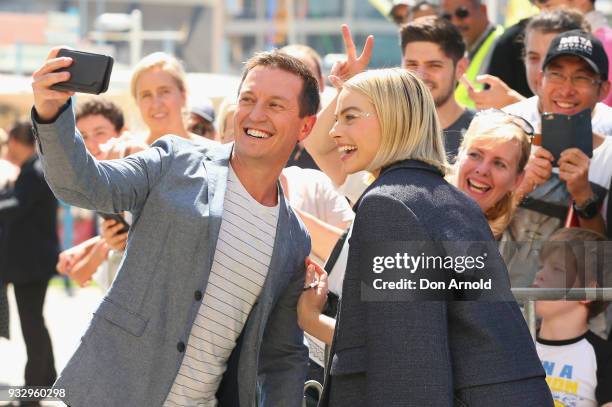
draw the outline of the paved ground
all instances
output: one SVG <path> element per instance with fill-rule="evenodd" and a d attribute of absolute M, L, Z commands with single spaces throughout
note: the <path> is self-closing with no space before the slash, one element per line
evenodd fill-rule
<path fill-rule="evenodd" d="M 102 297 L 102 292 L 98 287 L 75 288 L 73 296 L 69 296 L 61 284 L 52 284 L 47 293 L 44 312 L 48 330 L 49 330 L 54 350 L 56 369 L 59 374 L 74 351 L 91 318 L 92 313 Z M 0 339 L 0 388 L 10 385 L 14 386 L 23 385 L 23 377 L 26 360 L 26 353 L 12 290 L 9 285 L 9 295 L 11 326 L 11 340 Z M 43 406 L 58 406 L 64 403 L 44 402 Z M 0 400 L 1 407 L 7 400 Z"/>

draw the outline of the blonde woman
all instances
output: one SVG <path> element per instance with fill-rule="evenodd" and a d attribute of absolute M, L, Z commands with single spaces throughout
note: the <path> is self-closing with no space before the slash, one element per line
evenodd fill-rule
<path fill-rule="evenodd" d="M 495 248 L 490 230 L 481 210 L 471 199 L 444 180 L 447 167 L 441 132 L 432 97 L 426 86 L 414 75 L 404 70 L 390 69 L 364 72 L 353 77 L 342 86 L 336 109 L 336 122 L 330 134 L 340 151 L 344 170 L 347 174 L 368 169 L 376 178 L 357 204 L 356 216 L 349 241 L 348 260 L 342 286 L 342 294 L 321 406 L 384 406 L 465 405 L 473 406 L 514 405 L 552 406 L 543 371 L 522 316 L 510 292 L 505 267 L 497 250 L 489 250 L 485 271 L 495 287 L 495 297 L 504 301 L 439 301 L 448 297 L 438 293 L 391 290 L 375 292 L 368 286 L 376 257 L 399 251 L 410 256 L 441 256 L 457 249 L 447 242 L 468 241 Z M 398 265 L 395 270 L 375 274 L 389 283 L 399 276 L 410 278 L 412 273 L 401 272 Z M 443 277 L 458 270 L 452 269 L 419 270 L 414 276 Z M 325 290 L 326 281 L 322 273 L 320 282 L 307 280 L 307 291 Z M 306 331 L 311 320 L 300 320 Z M 309 266 L 312 275 L 320 272 Z"/>
<path fill-rule="evenodd" d="M 200 143 L 206 143 L 210 141 L 187 130 L 185 111 L 187 100 L 187 84 L 185 72 L 180 62 L 172 56 L 161 52 L 155 52 L 144 57 L 134 68 L 130 82 L 130 88 L 131 94 L 149 131 L 145 141 L 150 145 L 164 135 L 173 134 Z"/>
<path fill-rule="evenodd" d="M 454 168 L 454 173 L 448 180 L 475 200 L 484 213 L 495 238 L 499 237 L 510 221 L 515 205 L 514 192 L 519 186 L 524 176 L 524 170 L 530 155 L 533 129 L 529 123 L 520 117 L 508 114 L 498 110 L 491 109 L 478 113 L 472 121 L 463 138 Z"/>

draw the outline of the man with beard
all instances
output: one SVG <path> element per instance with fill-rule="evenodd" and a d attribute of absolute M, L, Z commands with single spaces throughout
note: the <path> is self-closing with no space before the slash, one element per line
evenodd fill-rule
<path fill-rule="evenodd" d="M 465 44 L 460 33 L 455 26 L 446 19 L 438 17 L 424 17 L 403 26 L 400 31 L 400 37 L 402 53 L 402 66 L 418 75 L 425 83 L 431 91 L 439 118 L 444 131 L 444 140 L 447 153 L 451 161 L 455 157 L 465 131 L 469 125 L 475 113 L 473 110 L 464 108 L 457 103 L 454 93 L 458 81 L 464 73 L 468 64 L 465 54 Z"/>

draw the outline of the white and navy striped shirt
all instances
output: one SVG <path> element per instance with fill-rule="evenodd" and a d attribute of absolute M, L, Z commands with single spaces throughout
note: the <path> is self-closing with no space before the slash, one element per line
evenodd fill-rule
<path fill-rule="evenodd" d="M 227 361 L 244 326 L 252 307 L 260 292 L 268 271 L 273 249 L 279 210 L 279 205 L 272 207 L 263 206 L 250 196 L 230 166 L 221 225 L 212 267 L 205 293 L 189 337 L 184 358 L 164 406 L 191 406 L 206 407 L 218 405 L 215 395 L 226 367 Z"/>

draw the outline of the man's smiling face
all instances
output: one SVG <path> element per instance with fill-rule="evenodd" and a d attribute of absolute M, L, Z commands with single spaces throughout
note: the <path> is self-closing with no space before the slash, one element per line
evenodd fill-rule
<path fill-rule="evenodd" d="M 541 86 L 540 95 L 543 111 L 546 112 L 570 115 L 576 114 L 585 109 L 594 109 L 595 105 L 607 95 L 609 88 L 609 82 L 600 80 L 598 74 L 594 72 L 587 62 L 576 56 L 564 55 L 556 58 L 549 63 L 540 75 Z"/>
<path fill-rule="evenodd" d="M 238 101 L 238 106 L 234 117 L 235 149 L 235 157 L 246 162 L 265 164 L 274 167 L 278 166 L 283 167 L 297 142 L 305 138 L 310 129 L 308 123 L 309 116 L 300 117 L 300 108 L 299 99 L 303 86 L 303 81 L 299 76 L 281 69 L 260 65 L 251 69 L 247 74 L 241 86 Z"/>

